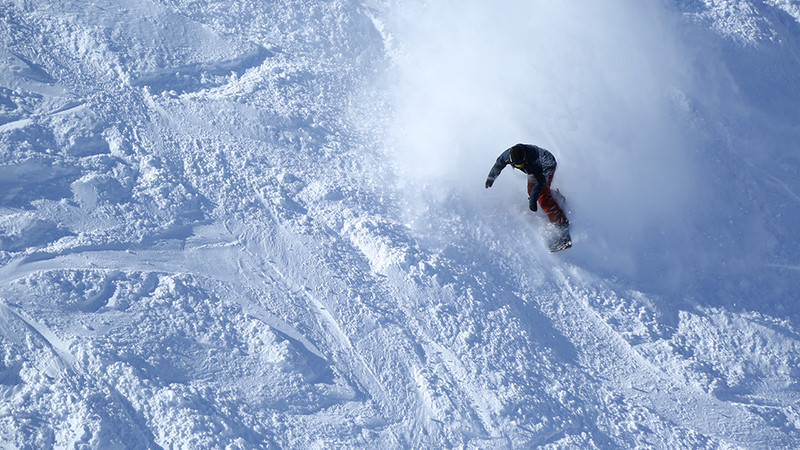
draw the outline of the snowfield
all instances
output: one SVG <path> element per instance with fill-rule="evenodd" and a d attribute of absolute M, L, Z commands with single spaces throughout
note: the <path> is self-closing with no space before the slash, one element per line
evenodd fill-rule
<path fill-rule="evenodd" d="M 400 2 L 376 0 L 4 0 L 0 10 L 0 448 L 795 448 L 800 447 L 800 51 L 800 4 L 797 0 L 519 1 Z M 524 177 L 508 168 L 488 191 L 483 180 L 500 152 L 519 141 L 551 149 L 560 163 L 553 184 L 566 196 L 575 247 L 552 255 L 542 239 L 547 219 L 527 209 Z"/>

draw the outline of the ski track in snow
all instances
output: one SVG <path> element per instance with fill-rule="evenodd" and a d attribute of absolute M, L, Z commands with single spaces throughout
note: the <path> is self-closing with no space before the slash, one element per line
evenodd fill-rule
<path fill-rule="evenodd" d="M 585 297 L 565 280 L 561 280 L 569 296 L 559 304 L 560 317 L 573 325 L 564 332 L 573 336 L 575 341 L 582 342 L 584 366 L 597 370 L 593 375 L 612 381 L 633 404 L 644 405 L 666 419 L 687 429 L 694 429 L 721 442 L 744 447 L 766 447 L 790 445 L 792 441 L 770 428 L 763 419 L 738 406 L 727 404 L 694 387 L 678 383 L 667 373 L 642 356 L 611 328 L 599 314 L 588 306 Z"/>
<path fill-rule="evenodd" d="M 791 154 L 749 192 L 774 221 L 768 244 L 774 251 L 765 280 L 779 280 L 762 299 L 724 299 L 730 291 L 756 292 L 770 281 L 739 280 L 733 267 L 708 299 L 637 291 L 635 280 L 591 273 L 584 261 L 592 231 L 577 221 L 576 248 L 551 256 L 539 241 L 521 250 L 516 235 L 540 231 L 527 213 L 468 200 L 469 195 L 423 192 L 409 204 L 402 179 L 387 153 L 393 107 L 383 77 L 406 44 L 391 29 L 402 7 L 378 2 L 264 2 L 108 1 L 55 3 L 35 1 L 2 5 L 0 68 L 0 384 L 0 447 L 173 448 L 625 448 L 791 448 L 800 446 L 798 317 L 787 278 L 797 272 L 795 215 L 798 188 Z M 770 45 L 778 34 L 797 44 L 797 10 L 786 2 L 758 4 L 743 1 L 703 7 L 678 1 L 686 19 L 745 46 L 724 50 L 758 60 L 747 46 Z M 685 99 L 686 116 L 719 132 L 708 140 L 737 139 L 724 120 Z M 750 170 L 761 168 L 758 156 L 729 154 L 721 146 L 712 157 L 742 158 Z M 413 207 L 424 203 L 424 223 L 408 224 Z M 777 136 L 793 136 L 792 127 L 775 118 Z M 757 84 L 742 80 L 742 93 Z"/>
<path fill-rule="evenodd" d="M 0 310 L 8 315 L 12 315 L 27 325 L 33 333 L 47 345 L 60 363 L 54 370 L 58 371 L 65 370 L 72 373 L 85 384 L 89 385 L 91 390 L 99 390 L 109 392 L 113 399 L 112 404 L 105 407 L 103 413 L 112 415 L 117 411 L 121 412 L 125 418 L 124 423 L 114 425 L 121 428 L 117 432 L 121 436 L 128 435 L 133 441 L 125 441 L 125 445 L 148 447 L 156 446 L 151 432 L 139 417 L 139 413 L 130 406 L 115 389 L 103 380 L 90 375 L 81 367 L 75 356 L 71 354 L 68 344 L 63 341 L 51 330 L 45 325 L 29 317 L 22 311 L 11 305 L 0 303 Z M 122 441 L 112 438 L 109 443 L 121 445 Z"/>
<path fill-rule="evenodd" d="M 390 420 L 401 420 L 404 408 L 429 411 L 423 417 L 429 430 L 435 424 L 445 425 L 449 418 L 433 412 L 438 409 L 434 398 L 444 395 L 450 404 L 461 412 L 470 411 L 480 423 L 478 427 L 487 440 L 501 437 L 494 406 L 499 402 L 491 392 L 480 389 L 470 379 L 458 356 L 416 325 L 409 337 L 421 343 L 428 358 L 417 368 L 443 366 L 451 375 L 447 391 L 430 391 L 431 387 L 420 386 L 422 397 L 418 405 L 400 405 L 403 399 L 391 395 L 375 373 L 375 368 L 362 356 L 378 349 L 357 348 L 329 311 L 311 292 L 310 288 L 296 284 L 268 259 L 274 254 L 268 250 L 254 255 L 248 247 L 240 247 L 240 239 L 235 239 L 177 250 L 97 251 L 69 254 L 43 260 L 11 265 L 13 276 L 7 269 L 0 273 L 2 284 L 7 285 L 16 279 L 52 270 L 98 270 L 149 271 L 171 273 L 189 273 L 217 279 L 226 271 L 207 265 L 207 261 L 238 261 L 220 281 L 231 285 L 234 292 L 254 284 L 251 277 L 270 277 L 280 280 L 291 291 L 306 298 L 322 330 L 331 336 L 323 340 L 326 346 L 339 342 L 327 350 L 339 368 L 346 367 L 357 385 L 363 386 L 368 400 L 378 402 Z M 599 314 L 586 303 L 585 295 L 562 274 L 560 275 L 563 295 L 539 296 L 531 300 L 544 311 L 559 311 L 550 318 L 554 324 L 579 350 L 577 360 L 594 378 L 603 380 L 602 387 L 619 393 L 631 403 L 643 406 L 670 423 L 685 429 L 694 429 L 718 442 L 747 447 L 770 447 L 790 445 L 792 441 L 767 426 L 763 420 L 742 407 L 723 402 L 694 387 L 679 383 L 642 356 L 612 329 Z M 82 373 L 67 344 L 48 328 L 24 315 L 17 307 L 5 304 L 1 307 L 22 320 L 44 340 L 68 369 Z M 265 323 L 297 339 L 308 351 L 322 358 L 326 356 L 299 332 L 249 301 L 241 305 L 251 315 L 260 316 Z M 271 275 L 256 266 L 246 267 L 264 261 Z M 466 403 L 461 402 L 455 392 L 461 392 Z M 400 359 L 412 361 L 412 354 Z M 397 393 L 397 385 L 390 390 Z"/>

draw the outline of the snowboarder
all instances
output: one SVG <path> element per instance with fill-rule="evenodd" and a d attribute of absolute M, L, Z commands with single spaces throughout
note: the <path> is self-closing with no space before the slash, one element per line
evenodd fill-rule
<path fill-rule="evenodd" d="M 527 190 L 529 197 L 529 207 L 533 212 L 537 211 L 537 203 L 541 206 L 550 221 L 556 228 L 557 232 L 551 242 L 551 251 L 558 251 L 571 247 L 571 242 L 568 219 L 551 193 L 550 187 L 557 164 L 554 156 L 548 151 L 538 146 L 519 143 L 506 150 L 498 157 L 487 178 L 485 187 L 490 188 L 501 171 L 509 164 L 527 174 L 528 179 Z"/>

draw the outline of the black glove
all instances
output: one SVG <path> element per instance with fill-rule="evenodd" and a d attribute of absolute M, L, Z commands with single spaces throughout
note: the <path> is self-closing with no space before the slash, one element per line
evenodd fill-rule
<path fill-rule="evenodd" d="M 494 181 L 495 180 L 491 178 L 487 178 L 485 185 L 485 186 L 487 189 L 491 187 L 492 187 Z"/>
<path fill-rule="evenodd" d="M 529 206 L 530 210 L 535 212 L 538 209 L 537 204 L 537 200 L 532 198 L 529 198 Z"/>

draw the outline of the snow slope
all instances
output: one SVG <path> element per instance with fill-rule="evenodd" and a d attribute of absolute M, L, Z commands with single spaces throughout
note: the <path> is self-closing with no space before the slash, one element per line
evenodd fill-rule
<path fill-rule="evenodd" d="M 14 0 L 0 6 L 0 448 L 165 448 L 598 448 L 631 447 L 791 448 L 800 446 L 800 276 L 800 151 L 800 3 L 793 0 L 635 2 L 461 2 L 142 0 Z M 550 148 L 560 162 L 554 184 L 567 196 L 575 247 L 552 256 L 540 239 L 544 218 L 527 210 L 522 176 L 507 169 L 489 191 L 482 183 L 499 152 L 518 141 Z"/>

